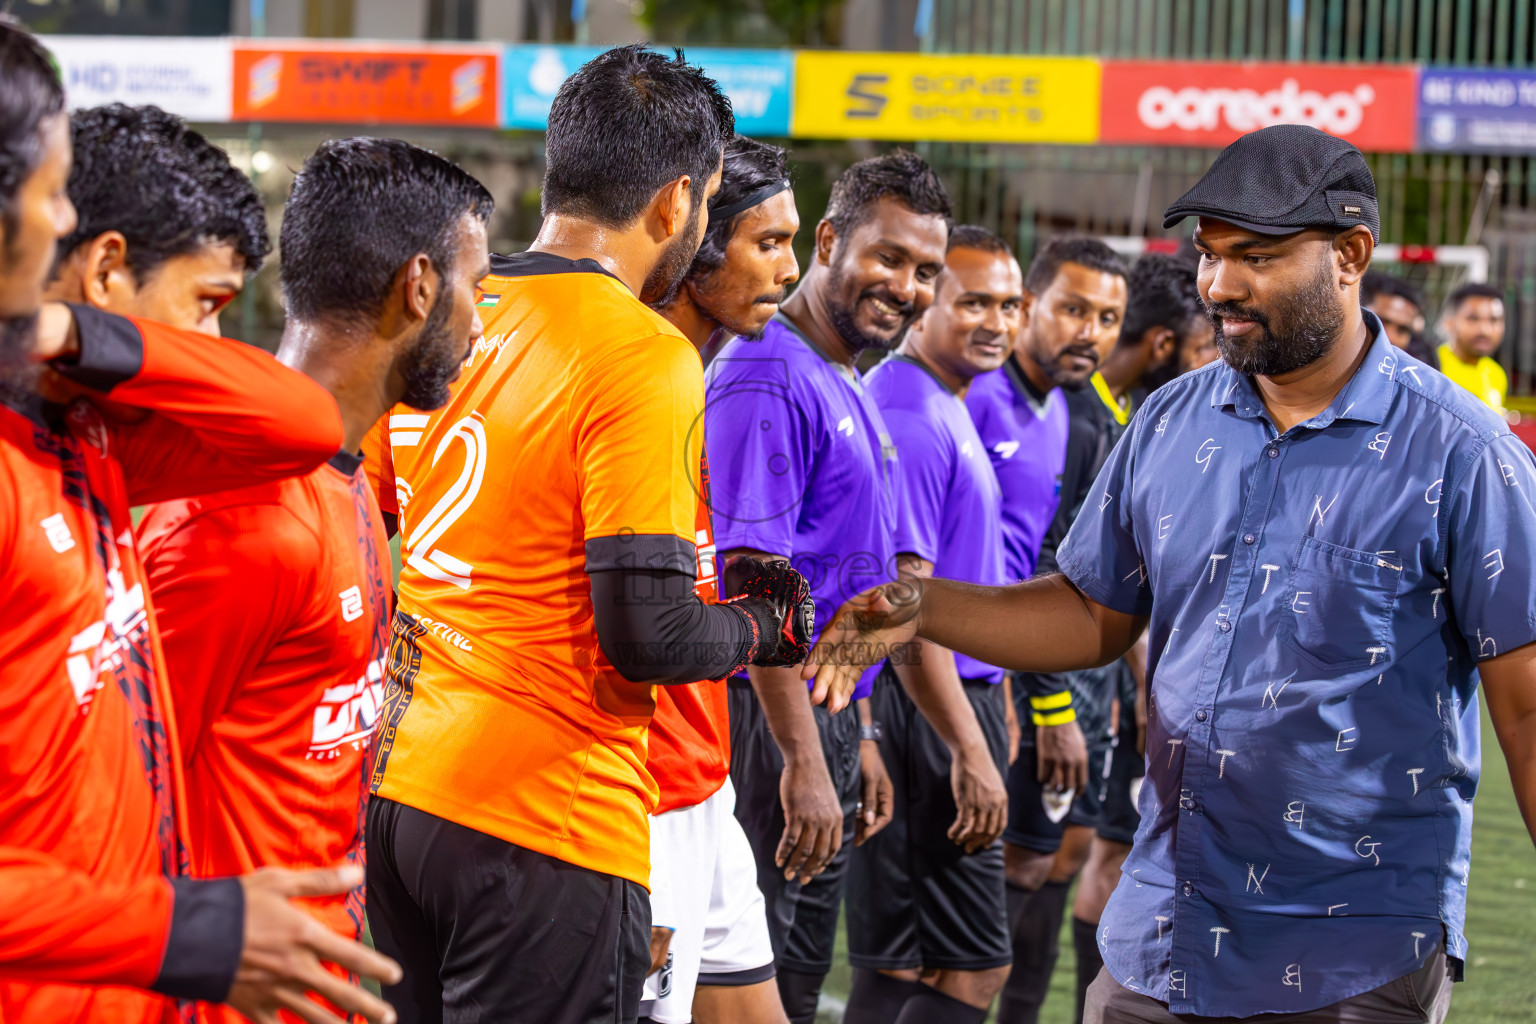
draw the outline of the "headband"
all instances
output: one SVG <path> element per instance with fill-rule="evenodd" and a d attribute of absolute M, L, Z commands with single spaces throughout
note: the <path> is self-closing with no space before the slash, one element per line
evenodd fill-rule
<path fill-rule="evenodd" d="M 775 195 L 791 188 L 791 181 L 786 177 L 762 187 L 735 203 L 724 207 L 710 209 L 711 220 L 727 219 L 758 205 Z"/>

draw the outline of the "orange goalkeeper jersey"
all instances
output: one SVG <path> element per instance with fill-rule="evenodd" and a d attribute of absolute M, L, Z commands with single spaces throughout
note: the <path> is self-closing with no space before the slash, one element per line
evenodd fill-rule
<path fill-rule="evenodd" d="M 372 776 L 375 793 L 572 864 L 646 884 L 649 878 L 648 813 L 656 806 L 657 787 L 646 765 L 646 733 L 654 707 L 651 685 L 628 682 L 604 658 L 596 637 L 587 573 L 628 565 L 697 570 L 703 380 L 699 358 L 685 337 L 594 262 L 527 253 L 492 261 L 500 298 L 446 408 L 428 415 L 399 408 L 390 415 L 382 503 L 400 516 L 403 563 L 385 703 Z"/>
<path fill-rule="evenodd" d="M 7 1024 L 137 1023 L 162 1020 L 168 1001 L 141 990 L 159 977 L 176 908 L 168 876 L 185 873 L 182 781 L 161 653 L 132 532 L 130 506 L 309 470 L 336 451 L 343 433 L 334 402 L 321 387 L 247 345 L 83 310 L 76 311 L 82 353 L 70 376 L 102 399 L 77 399 L 65 409 L 25 397 L 0 406 L 0 596 L 8 621 L 0 636 L 0 1019 Z"/>
<path fill-rule="evenodd" d="M 192 874 L 207 878 L 243 874 L 265 865 L 304 869 L 362 860 L 368 748 L 383 696 L 383 674 L 391 600 L 387 546 L 379 516 L 356 456 L 339 454 L 306 476 L 152 506 L 139 525 L 140 544 L 169 672 L 185 772 Z M 317 901 L 313 908 L 332 929 L 354 940 L 362 934 L 362 889 L 349 896 Z"/>

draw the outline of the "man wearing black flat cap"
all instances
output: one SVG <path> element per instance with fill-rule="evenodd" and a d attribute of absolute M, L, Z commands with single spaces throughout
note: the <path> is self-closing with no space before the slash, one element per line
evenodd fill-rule
<path fill-rule="evenodd" d="M 1087 1024 L 1148 1024 L 1259 1017 L 1267 1024 L 1443 1021 L 1466 955 L 1464 923 L 1473 794 L 1479 773 L 1479 679 L 1527 824 L 1536 831 L 1536 583 L 1527 566 L 1536 541 L 1536 461 L 1497 416 L 1447 379 L 1398 353 L 1358 297 L 1379 229 L 1373 177 L 1356 148 L 1312 128 L 1276 125 L 1238 139 L 1166 214 L 1165 227 L 1195 215 L 1200 290 L 1224 360 L 1176 380 L 1152 395 L 1110 457 L 1059 556 L 1060 573 L 1002 589 L 905 579 L 859 596 L 838 612 L 842 631 L 824 636 L 815 671 L 831 678 L 857 668 L 857 647 L 920 637 L 995 665 L 1035 672 L 1084 668 L 1120 657 L 1149 625 L 1147 773 L 1138 834 L 1097 936 L 1106 967 L 1087 994 Z"/>

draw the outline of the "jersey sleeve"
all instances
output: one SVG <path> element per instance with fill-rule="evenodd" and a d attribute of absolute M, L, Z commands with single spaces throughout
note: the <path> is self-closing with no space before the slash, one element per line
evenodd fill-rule
<path fill-rule="evenodd" d="M 696 530 L 703 451 L 703 374 L 697 354 L 684 339 L 660 334 L 644 342 L 622 345 L 584 373 L 574 389 L 571 414 L 587 573 L 624 568 L 667 569 L 697 575 Z"/>
<path fill-rule="evenodd" d="M 952 442 L 924 417 L 913 415 L 887 416 L 887 425 L 897 450 L 896 469 L 897 522 L 893 549 L 898 554 L 912 554 L 930 563 L 936 563 L 940 551 L 944 506 L 953 476 L 955 455 Z"/>
<path fill-rule="evenodd" d="M 1135 457 L 1139 447 L 1139 425 L 1147 419 L 1141 414 L 1132 427 L 1132 431 L 1120 440 L 1088 491 L 1079 513 L 1056 556 L 1060 571 L 1086 596 L 1106 607 L 1131 615 L 1150 615 L 1152 597 L 1135 529 L 1134 509 Z"/>
<path fill-rule="evenodd" d="M 75 363 L 55 367 L 63 376 L 110 399 L 113 404 L 149 411 L 149 416 L 116 425 L 112 432 L 133 505 L 233 488 L 308 472 L 335 454 L 342 445 L 344 429 L 333 397 L 310 377 L 282 366 L 269 354 L 240 342 L 174 329 L 153 322 L 114 316 L 88 307 L 72 305 L 80 337 L 80 357 Z"/>
<path fill-rule="evenodd" d="M 793 394 L 784 360 L 719 359 L 711 365 L 705 412 L 705 436 L 710 459 L 712 520 L 717 548 L 721 551 L 746 548 L 791 558 L 804 498 L 815 469 L 815 452 L 810 417 Z"/>
<path fill-rule="evenodd" d="M 1449 608 L 1474 658 L 1480 661 L 1501 655 L 1536 640 L 1536 577 L 1527 570 L 1529 552 L 1536 549 L 1536 461 L 1524 443 L 1508 433 L 1494 437 L 1472 460 L 1451 493 L 1442 494 L 1441 515 L 1447 517 L 1445 581 Z"/>
<path fill-rule="evenodd" d="M 192 761 L 210 724 L 218 717 L 287 627 L 299 617 L 312 590 L 320 546 L 313 532 L 278 504 L 235 506 L 199 512 L 162 534 L 157 529 L 161 509 L 151 509 L 141 525 L 142 554 L 167 666 L 183 762 Z"/>

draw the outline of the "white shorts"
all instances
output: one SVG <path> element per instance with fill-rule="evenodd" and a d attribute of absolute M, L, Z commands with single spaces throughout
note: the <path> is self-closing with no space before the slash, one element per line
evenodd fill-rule
<path fill-rule="evenodd" d="M 700 804 L 651 817 L 651 902 L 653 927 L 673 929 L 666 965 L 646 979 L 641 1014 L 663 1024 L 689 1024 L 697 985 L 753 985 L 772 978 L 774 973 L 764 900 L 757 884 L 757 871 L 751 847 L 734 814 L 735 792 L 728 778 L 720 790 Z"/>

